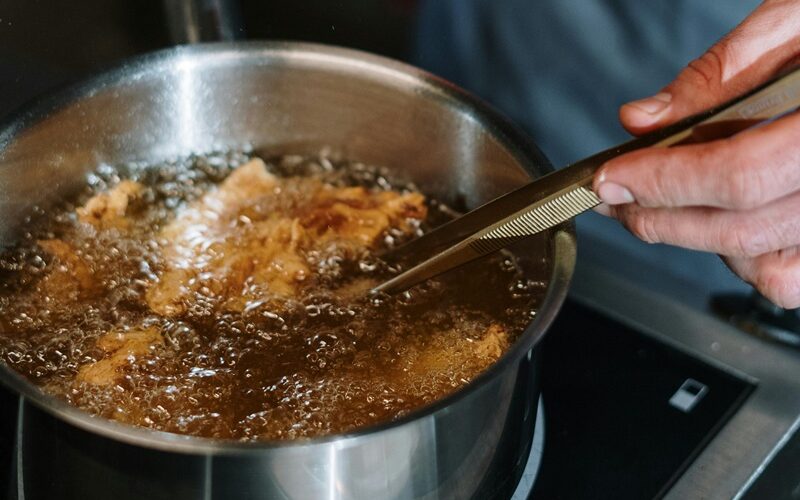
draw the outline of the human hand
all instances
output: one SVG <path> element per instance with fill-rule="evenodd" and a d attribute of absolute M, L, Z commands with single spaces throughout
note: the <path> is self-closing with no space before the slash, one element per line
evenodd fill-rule
<path fill-rule="evenodd" d="M 610 161 L 599 170 L 594 179 L 594 188 L 604 203 L 599 210 L 620 220 L 634 235 L 647 242 L 660 242 L 719 254 L 734 272 L 775 303 L 786 308 L 800 307 L 800 113 L 795 112 L 773 122 L 729 138 L 700 144 L 639 150 Z M 767 0 L 728 35 L 682 71 L 674 81 L 653 97 L 626 104 L 620 110 L 621 123 L 633 134 L 643 134 L 717 105 L 751 89 L 797 61 L 800 54 L 800 0 Z"/>

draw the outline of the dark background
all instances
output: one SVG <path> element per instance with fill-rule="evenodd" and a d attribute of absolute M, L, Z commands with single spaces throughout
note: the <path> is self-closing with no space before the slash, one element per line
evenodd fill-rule
<path fill-rule="evenodd" d="M 133 55 L 173 45 L 166 19 L 164 2 L 177 0 L 0 0 L 0 118 L 31 98 L 48 90 L 82 78 Z M 404 60 L 409 52 L 413 26 L 414 0 L 241 0 L 235 3 L 238 7 L 240 21 L 237 36 L 247 39 L 272 39 L 313 41 L 363 49 Z"/>

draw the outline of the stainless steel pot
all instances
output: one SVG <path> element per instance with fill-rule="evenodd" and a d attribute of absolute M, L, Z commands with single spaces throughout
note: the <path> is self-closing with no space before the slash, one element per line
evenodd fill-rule
<path fill-rule="evenodd" d="M 0 130 L 0 243 L 10 244 L 35 206 L 45 206 L 84 183 L 84 173 L 102 163 L 151 162 L 192 152 L 251 147 L 268 154 L 316 151 L 327 144 L 352 159 L 389 167 L 436 196 L 472 207 L 550 170 L 542 154 L 501 117 L 450 84 L 411 67 L 361 52 L 304 44 L 260 43 L 203 45 L 165 51 L 142 57 L 78 86 L 42 100 L 6 121 Z M 534 351 L 565 296 L 575 257 L 574 229 L 566 225 L 525 243 L 519 250 L 529 256 L 525 267 L 532 278 L 548 281 L 547 297 L 521 339 L 490 369 L 459 392 L 399 420 L 350 434 L 296 442 L 232 443 L 141 430 L 93 417 L 43 394 L 5 366 L 0 366 L 0 379 L 20 395 L 17 461 L 20 487 L 26 499 L 51 498 L 176 499 L 193 498 L 485 498 L 509 495 L 524 467 L 533 431 L 538 393 Z"/>

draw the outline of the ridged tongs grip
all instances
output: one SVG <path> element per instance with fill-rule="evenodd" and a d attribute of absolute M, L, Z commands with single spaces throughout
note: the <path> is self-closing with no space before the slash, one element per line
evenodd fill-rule
<path fill-rule="evenodd" d="M 701 142 L 727 137 L 758 124 L 778 117 L 800 107 L 800 69 L 796 69 L 729 102 L 656 131 L 601 152 L 545 176 L 488 203 L 392 252 L 389 258 L 396 259 L 428 254 L 447 245 L 456 244 L 375 288 L 377 292 L 396 293 L 460 265 L 508 246 L 520 240 L 558 225 L 601 203 L 591 186 L 595 172 L 610 159 L 635 150 L 650 147 L 664 147 L 695 142 Z"/>

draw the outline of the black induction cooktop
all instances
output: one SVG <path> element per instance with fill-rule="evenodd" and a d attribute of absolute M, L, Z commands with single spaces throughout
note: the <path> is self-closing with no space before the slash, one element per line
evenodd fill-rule
<path fill-rule="evenodd" d="M 750 383 L 666 344 L 574 300 L 568 300 L 548 333 L 543 345 L 542 386 L 545 417 L 544 449 L 538 474 L 530 499 L 648 499 L 662 496 L 754 388 Z"/>

